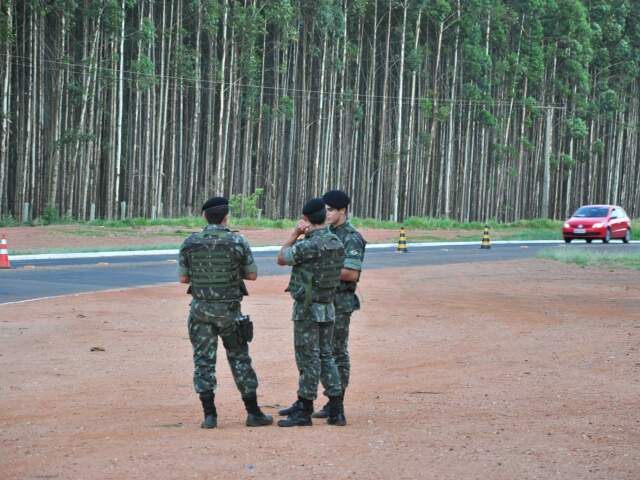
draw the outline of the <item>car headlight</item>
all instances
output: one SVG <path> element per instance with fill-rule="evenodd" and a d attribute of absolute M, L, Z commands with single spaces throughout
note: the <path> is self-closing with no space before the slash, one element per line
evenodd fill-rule
<path fill-rule="evenodd" d="M 570 228 L 570 224 L 567 222 L 564 223 L 564 228 Z"/>
<path fill-rule="evenodd" d="M 603 223 L 596 223 L 594 224 L 593 224 L 592 228 L 597 229 L 601 228 L 603 227 Z"/>

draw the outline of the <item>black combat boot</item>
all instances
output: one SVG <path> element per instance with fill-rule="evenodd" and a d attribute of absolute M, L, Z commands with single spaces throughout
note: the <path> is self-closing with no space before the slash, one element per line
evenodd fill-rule
<path fill-rule="evenodd" d="M 347 422 L 344 413 L 343 403 L 342 396 L 333 396 L 329 398 L 329 416 L 326 422 L 330 425 L 339 426 L 345 426 Z"/>
<path fill-rule="evenodd" d="M 278 426 L 283 427 L 306 426 L 312 426 L 311 414 L 313 413 L 313 401 L 299 397 L 298 403 L 299 407 L 295 408 L 288 416 L 287 418 L 278 421 Z"/>
<path fill-rule="evenodd" d="M 321 409 L 313 413 L 312 418 L 318 418 L 322 419 L 327 418 L 330 416 L 330 402 L 327 402 Z M 345 393 L 343 389 L 343 392 L 341 396 L 342 404 L 344 404 L 344 397 Z"/>
<path fill-rule="evenodd" d="M 262 412 L 257 403 L 257 398 L 255 394 L 251 395 L 252 396 L 243 397 L 243 401 L 247 412 L 246 426 L 251 427 L 265 426 L 273 424 L 273 419 L 271 415 L 266 415 Z"/>
<path fill-rule="evenodd" d="M 281 416 L 287 416 L 302 408 L 303 403 L 303 399 L 301 397 L 297 397 L 299 398 L 289 407 L 282 409 L 279 410 L 278 413 Z"/>
<path fill-rule="evenodd" d="M 211 429 L 217 427 L 217 413 L 216 408 L 214 402 L 215 396 L 213 392 L 205 392 L 198 394 L 203 407 L 204 415 L 204 419 L 201 424 L 201 428 Z"/>
<path fill-rule="evenodd" d="M 312 418 L 317 418 L 321 419 L 328 418 L 330 415 L 330 404 L 328 401 L 320 410 L 316 411 L 312 414 Z"/>

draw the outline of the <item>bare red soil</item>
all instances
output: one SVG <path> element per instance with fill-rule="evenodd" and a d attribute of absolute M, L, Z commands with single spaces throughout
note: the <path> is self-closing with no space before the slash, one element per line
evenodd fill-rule
<path fill-rule="evenodd" d="M 244 427 L 244 412 L 223 354 L 219 357 L 218 430 L 200 430 L 201 410 L 191 384 L 192 362 L 186 327 L 187 299 L 182 286 L 165 286 L 71 296 L 0 307 L 0 476 L 4 479 L 264 478 L 401 479 L 639 479 L 640 471 L 640 272 L 594 270 L 535 260 L 529 261 L 366 271 L 361 285 L 363 309 L 354 315 L 351 338 L 352 384 L 346 399 L 347 427 L 332 427 L 316 420 L 312 428 Z M 256 338 L 250 347 L 260 382 L 259 399 L 270 413 L 294 400 L 297 377 L 292 348 L 291 303 L 284 291 L 286 277 L 274 277 L 253 282 L 243 310 L 255 320 Z"/>

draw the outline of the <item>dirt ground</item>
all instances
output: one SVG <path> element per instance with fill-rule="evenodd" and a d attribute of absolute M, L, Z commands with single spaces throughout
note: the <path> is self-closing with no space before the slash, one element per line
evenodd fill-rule
<path fill-rule="evenodd" d="M 191 384 L 191 352 L 186 329 L 187 298 L 181 285 L 77 295 L 29 303 L 0 306 L 0 474 L 3 479 L 206 479 L 318 479 L 639 479 L 640 468 L 640 271 L 587 269 L 539 260 L 523 261 L 366 271 L 361 286 L 363 309 L 354 315 L 351 334 L 352 384 L 346 399 L 347 427 L 332 427 L 316 420 L 312 428 L 245 428 L 243 408 L 223 355 L 218 362 L 220 388 L 217 393 L 219 429 L 200 430 L 201 411 Z M 273 277 L 252 283 L 243 309 L 253 317 L 257 335 L 250 347 L 260 382 L 259 397 L 269 414 L 294 400 L 297 380 L 292 347 L 291 302 L 283 291 L 287 278 Z"/>
<path fill-rule="evenodd" d="M 8 240 L 11 254 L 17 254 L 27 252 L 46 252 L 52 249 L 61 250 L 72 250 L 95 248 L 139 247 L 158 245 L 178 244 L 192 232 L 198 230 L 165 226 L 114 229 L 95 226 L 62 225 L 35 227 L 10 227 L 0 228 L 0 235 L 5 234 Z M 241 228 L 241 232 L 253 246 L 280 245 L 286 241 L 290 232 L 283 229 L 259 229 Z M 461 236 L 473 235 L 474 231 L 464 230 L 407 230 L 408 239 L 420 240 L 426 238 L 445 241 Z M 370 229 L 359 229 L 369 243 L 392 243 L 398 241 L 398 232 L 394 230 Z M 480 241 L 482 232 L 478 232 L 478 241 Z"/>

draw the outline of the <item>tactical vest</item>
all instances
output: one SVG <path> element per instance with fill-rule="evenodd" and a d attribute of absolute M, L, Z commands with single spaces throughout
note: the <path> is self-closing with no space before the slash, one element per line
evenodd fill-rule
<path fill-rule="evenodd" d="M 344 259 L 344 248 L 339 239 L 333 233 L 314 237 L 307 240 L 313 243 L 317 248 L 309 258 L 304 258 L 302 263 L 293 266 L 289 285 L 287 289 L 295 300 L 303 302 L 307 305 L 314 303 L 330 303 L 334 301 L 336 291 L 340 283 L 339 278 Z"/>
<path fill-rule="evenodd" d="M 241 300 L 243 293 L 243 281 L 240 273 L 241 267 L 232 234 L 224 230 L 209 231 L 205 230 L 196 235 L 186 252 L 190 261 L 190 274 L 191 292 L 194 299 L 212 301 L 226 301 Z"/>

